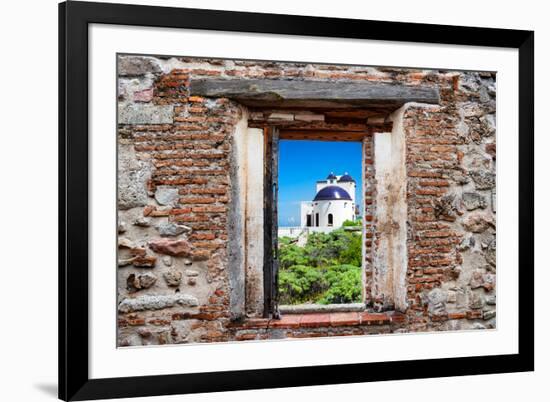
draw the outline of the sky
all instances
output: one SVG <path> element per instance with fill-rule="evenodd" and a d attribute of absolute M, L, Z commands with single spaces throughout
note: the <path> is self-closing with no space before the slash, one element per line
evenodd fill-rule
<path fill-rule="evenodd" d="M 361 157 L 362 151 L 360 142 L 334 142 L 291 140 L 281 140 L 279 151 L 279 182 L 278 205 L 278 220 L 279 226 L 300 226 L 300 201 L 312 201 L 315 195 L 316 181 L 325 179 L 331 171 L 336 175 L 341 175 L 347 172 L 356 180 L 356 204 L 361 206 L 361 190 L 362 186 L 361 177 Z"/>

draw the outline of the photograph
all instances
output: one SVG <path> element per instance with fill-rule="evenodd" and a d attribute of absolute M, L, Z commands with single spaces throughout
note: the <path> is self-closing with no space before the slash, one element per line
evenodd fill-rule
<path fill-rule="evenodd" d="M 496 71 L 470 71 L 408 66 L 351 65 L 280 60 L 252 60 L 186 56 L 118 53 L 116 85 L 117 131 L 117 220 L 111 224 L 117 235 L 117 256 L 110 269 L 117 278 L 117 347 L 250 341 L 286 341 L 324 337 L 410 334 L 444 331 L 497 331 L 497 300 L 496 100 L 498 76 Z"/>
<path fill-rule="evenodd" d="M 344 0 L 336 2 L 220 0 L 33 0 L 4 3 L 3 42 L 2 208 L 3 254 L 2 401 L 266 402 L 329 402 L 365 399 L 388 402 L 540 401 L 547 392 L 550 375 L 550 321 L 545 316 L 550 275 L 546 253 L 550 221 L 548 173 L 550 169 L 546 76 L 550 68 L 550 24 L 542 2 L 513 3 L 465 0 L 449 8 L 434 0 L 396 0 L 390 4 Z"/>

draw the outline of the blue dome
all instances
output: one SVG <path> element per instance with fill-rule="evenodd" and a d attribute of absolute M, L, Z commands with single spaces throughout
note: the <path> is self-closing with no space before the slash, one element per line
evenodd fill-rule
<path fill-rule="evenodd" d="M 339 182 L 355 182 L 355 181 L 348 173 L 344 173 L 346 174 L 342 175 L 338 181 Z"/>
<path fill-rule="evenodd" d="M 316 195 L 313 201 L 337 200 L 347 200 L 351 201 L 352 200 L 348 192 L 339 186 L 335 186 L 331 185 L 332 186 L 327 186 L 321 189 Z"/>
<path fill-rule="evenodd" d="M 337 179 L 337 176 L 332 172 L 327 176 L 326 180 L 333 180 Z"/>

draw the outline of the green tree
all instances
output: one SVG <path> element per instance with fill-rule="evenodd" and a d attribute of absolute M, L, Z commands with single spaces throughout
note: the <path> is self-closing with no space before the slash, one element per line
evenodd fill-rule
<path fill-rule="evenodd" d="M 361 285 L 362 237 L 360 232 L 348 231 L 342 228 L 328 233 L 310 233 L 304 247 L 297 246 L 295 240 L 285 237 L 279 239 L 279 262 L 280 266 L 279 279 L 279 285 L 280 303 L 285 304 L 318 303 L 322 304 L 359 302 L 361 298 Z"/>
<path fill-rule="evenodd" d="M 325 279 L 322 271 L 316 268 L 302 265 L 294 265 L 286 269 L 280 271 L 279 276 L 279 295 L 281 304 L 290 304 L 313 303 L 322 293 L 328 289 L 329 284 Z"/>
<path fill-rule="evenodd" d="M 361 266 L 362 252 L 362 238 L 361 233 L 352 232 L 347 234 L 347 244 L 345 248 L 340 252 L 339 259 L 339 263 L 353 265 L 359 267 Z"/>
<path fill-rule="evenodd" d="M 329 285 L 327 291 L 318 299 L 318 303 L 323 304 L 353 303 L 361 301 L 361 271 L 360 267 L 347 264 L 328 268 L 324 276 Z"/>
<path fill-rule="evenodd" d="M 304 248 L 291 243 L 284 241 L 283 244 L 279 243 L 279 265 L 280 269 L 285 269 L 290 267 L 294 265 L 308 265 L 309 261 L 305 253 Z"/>

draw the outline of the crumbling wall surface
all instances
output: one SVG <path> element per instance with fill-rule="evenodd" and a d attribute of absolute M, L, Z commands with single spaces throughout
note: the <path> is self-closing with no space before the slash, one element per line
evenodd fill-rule
<path fill-rule="evenodd" d="M 409 330 L 418 331 L 436 329 L 447 330 L 496 328 L 496 208 L 495 201 L 496 179 L 495 75 L 491 73 L 474 73 L 464 72 L 452 76 L 449 82 L 440 81 L 441 104 L 436 106 L 408 104 L 403 122 L 406 133 L 407 161 L 408 246 L 407 298 L 410 323 Z"/>
<path fill-rule="evenodd" d="M 226 99 L 208 99 L 187 96 L 189 71 L 170 67 L 171 61 L 145 57 L 120 57 L 119 62 L 119 89 L 118 140 L 119 164 L 118 213 L 119 251 L 118 274 L 119 346 L 227 340 L 224 326 L 230 319 L 229 280 L 228 265 L 231 252 L 227 247 L 230 224 L 228 211 L 233 207 L 231 169 L 232 135 L 241 116 L 241 107 Z"/>
<path fill-rule="evenodd" d="M 363 255 L 363 268 L 364 298 L 366 306 L 370 308 L 373 306 L 373 273 L 374 269 L 373 260 L 373 242 L 374 234 L 376 186 L 374 164 L 374 144 L 372 135 L 368 135 L 363 139 L 362 148 L 362 162 L 363 180 L 362 184 L 363 188 L 363 206 L 364 210 L 363 217 L 363 228 L 364 226 L 362 251 Z"/>
<path fill-rule="evenodd" d="M 208 342 L 286 337 L 345 335 L 447 329 L 493 327 L 495 318 L 495 227 L 494 198 L 495 178 L 494 75 L 365 67 L 165 57 L 122 56 L 118 60 L 118 346 L 129 346 L 173 343 Z M 243 263 L 245 287 L 252 284 L 249 274 L 258 271 L 247 268 L 230 241 L 232 231 L 244 232 L 242 226 L 235 226 L 234 213 L 249 202 L 241 199 L 234 163 L 237 151 L 235 132 L 246 110 L 229 99 L 190 96 L 188 87 L 191 78 L 261 78 L 265 79 L 399 82 L 440 87 L 442 103 L 436 106 L 409 104 L 403 114 L 402 124 L 406 139 L 407 225 L 406 315 L 383 320 L 349 321 L 337 315 L 312 326 L 309 318 L 301 317 L 299 326 L 288 317 L 284 328 L 267 321 L 256 327 L 249 320 L 259 319 L 260 304 L 250 305 L 244 300 L 248 321 L 234 322 L 235 312 L 242 309 L 242 300 L 232 304 L 230 297 L 243 278 L 232 279 L 236 264 Z M 364 187 L 364 198 L 367 204 L 365 246 L 368 278 L 372 278 L 372 253 L 375 248 L 376 182 Z M 370 155 L 364 154 L 365 177 L 374 180 L 373 141 L 371 136 L 364 146 Z M 240 295 L 257 299 L 258 294 L 245 288 Z M 368 281 L 365 292 L 368 302 L 371 285 Z"/>

